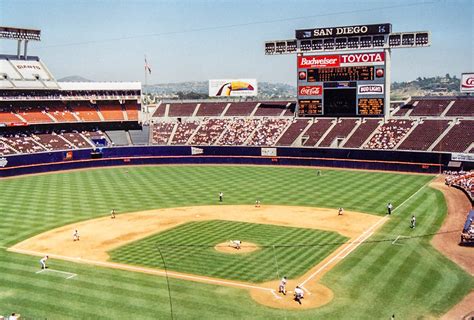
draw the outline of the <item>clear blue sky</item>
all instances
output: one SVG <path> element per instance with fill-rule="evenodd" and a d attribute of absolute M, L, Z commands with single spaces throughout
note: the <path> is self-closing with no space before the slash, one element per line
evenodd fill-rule
<path fill-rule="evenodd" d="M 393 32 L 428 30 L 432 31 L 432 44 L 431 48 L 409 49 L 395 49 L 392 53 L 392 81 L 411 80 L 419 76 L 443 75 L 447 73 L 458 75 L 463 72 L 474 71 L 474 0 L 383 1 L 297 0 L 269 0 L 147 1 L 0 0 L 0 25 L 42 29 L 42 42 L 29 45 L 29 54 L 40 56 L 57 78 L 72 75 L 79 75 L 97 81 L 144 81 L 143 68 L 145 53 L 153 69 L 148 83 L 175 82 L 239 77 L 294 84 L 296 77 L 296 59 L 295 55 L 281 56 L 265 56 L 263 46 L 266 40 L 294 38 L 294 29 L 372 23 L 392 22 Z M 16 42 L 3 40 L 0 44 L 0 52 L 15 54 Z"/>

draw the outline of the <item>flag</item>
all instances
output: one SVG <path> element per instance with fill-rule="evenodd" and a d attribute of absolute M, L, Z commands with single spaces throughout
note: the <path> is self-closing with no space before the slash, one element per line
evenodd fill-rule
<path fill-rule="evenodd" d="M 145 63 L 144 68 L 145 66 L 145 71 L 148 71 L 149 74 L 151 74 L 151 68 L 147 61 L 146 56 L 145 59 Z"/>

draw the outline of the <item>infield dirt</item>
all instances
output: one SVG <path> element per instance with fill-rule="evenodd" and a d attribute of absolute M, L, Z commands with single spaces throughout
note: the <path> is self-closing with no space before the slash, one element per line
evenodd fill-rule
<path fill-rule="evenodd" d="M 12 251 L 39 255 L 48 254 L 53 258 L 155 274 L 159 274 L 156 269 L 131 267 L 127 265 L 108 262 L 109 256 L 107 252 L 126 244 L 191 221 L 220 220 L 227 220 L 284 226 L 316 229 L 337 232 L 349 238 L 349 241 L 338 248 L 319 264 L 314 266 L 304 276 L 289 281 L 287 287 L 289 291 L 286 296 L 274 292 L 278 287 L 278 281 L 256 284 L 225 280 L 172 272 L 172 277 L 188 279 L 201 282 L 248 288 L 252 297 L 259 303 L 276 308 L 292 309 L 313 308 L 326 304 L 333 299 L 332 290 L 318 283 L 318 279 L 340 261 L 342 252 L 348 252 L 355 240 L 369 229 L 381 226 L 386 219 L 373 215 L 348 211 L 338 217 L 337 210 L 333 209 L 287 206 L 263 206 L 259 208 L 252 206 L 238 206 L 216 205 L 160 209 L 134 213 L 118 214 L 116 219 L 105 217 L 67 225 L 41 234 L 17 244 L 8 250 Z M 296 285 L 306 281 L 304 288 L 307 292 L 301 306 L 292 300 L 292 291 Z M 81 237 L 79 241 L 73 241 L 72 236 L 74 229 L 78 229 Z"/>

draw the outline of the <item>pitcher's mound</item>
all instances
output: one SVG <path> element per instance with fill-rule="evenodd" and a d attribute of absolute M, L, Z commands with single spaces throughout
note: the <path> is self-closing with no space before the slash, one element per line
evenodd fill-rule
<path fill-rule="evenodd" d="M 261 248 L 257 245 L 253 243 L 249 242 L 242 242 L 240 249 L 236 249 L 236 248 L 231 246 L 230 242 L 224 242 L 217 244 L 214 248 L 214 249 L 220 252 L 231 254 L 237 254 L 248 253 L 256 251 L 260 249 Z"/>

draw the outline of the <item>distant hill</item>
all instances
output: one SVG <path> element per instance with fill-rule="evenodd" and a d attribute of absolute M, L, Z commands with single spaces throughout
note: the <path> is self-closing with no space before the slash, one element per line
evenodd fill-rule
<path fill-rule="evenodd" d="M 85 78 L 81 76 L 75 75 L 71 76 L 64 77 L 62 78 L 57 80 L 57 81 L 62 82 L 92 82 L 94 81 Z"/>
<path fill-rule="evenodd" d="M 404 99 L 411 96 L 451 96 L 460 94 L 459 90 L 460 86 L 460 79 L 455 76 L 451 76 L 447 74 L 443 77 L 438 76 L 434 77 L 424 78 L 419 77 L 415 80 L 407 82 L 394 82 L 391 86 L 391 99 Z"/>
<path fill-rule="evenodd" d="M 208 81 L 196 81 L 194 82 L 165 83 L 143 86 L 144 91 L 158 96 L 165 97 L 188 95 L 192 93 L 195 100 L 199 96 L 203 99 L 208 98 Z M 279 83 L 259 82 L 258 85 L 258 99 L 273 98 L 296 98 L 296 87 L 287 84 Z"/>

